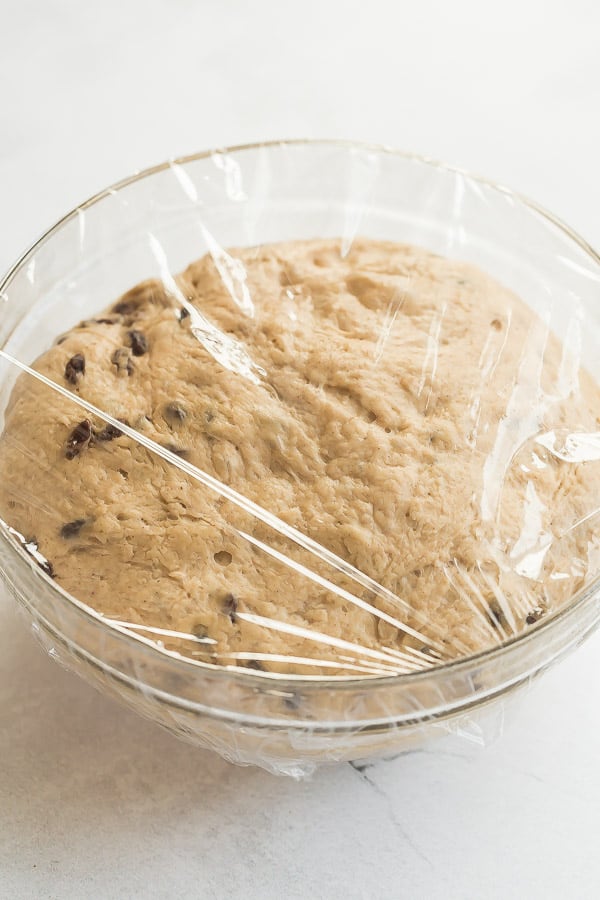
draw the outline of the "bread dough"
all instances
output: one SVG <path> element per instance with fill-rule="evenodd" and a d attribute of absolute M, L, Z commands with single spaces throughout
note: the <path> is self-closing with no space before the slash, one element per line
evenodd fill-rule
<path fill-rule="evenodd" d="M 432 643 L 449 658 L 476 651 L 513 636 L 571 597 L 597 571 L 598 547 L 591 525 L 572 526 L 600 506 L 599 464 L 565 462 L 557 448 L 566 433 L 597 432 L 600 390 L 582 370 L 575 385 L 563 383 L 567 351 L 518 298 L 475 267 L 409 246 L 363 239 L 344 256 L 337 240 L 298 241 L 223 252 L 198 260 L 168 286 L 153 280 L 138 285 L 100 315 L 73 328 L 37 361 L 34 368 L 253 501 L 348 562 L 396 596 L 381 596 L 332 568 L 232 503 L 26 374 L 19 378 L 8 405 L 0 448 L 0 516 L 49 559 L 57 583 L 87 605 L 178 652 L 208 662 L 314 675 L 400 670 L 429 661 Z M 266 552 L 256 541 L 293 560 L 295 568 Z M 333 583 L 338 591 L 307 577 L 306 569 Z M 389 619 L 423 635 L 399 630 Z M 201 315 L 184 310 L 182 297 Z"/>

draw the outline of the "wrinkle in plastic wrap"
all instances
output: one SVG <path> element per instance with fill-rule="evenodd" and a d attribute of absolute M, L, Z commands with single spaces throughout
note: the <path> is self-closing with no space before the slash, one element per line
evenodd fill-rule
<path fill-rule="evenodd" d="M 489 709 L 503 720 L 503 698 L 581 640 L 598 620 L 600 457 L 597 306 L 600 266 L 594 254 L 550 219 L 506 191 L 416 158 L 355 145 L 298 143 L 247 148 L 179 161 L 117 186 L 66 219 L 18 264 L 3 284 L 1 378 L 4 430 L 0 444 L 1 569 L 54 655 L 167 728 L 232 760 L 299 776 L 323 762 L 389 754 L 448 731 L 483 743 Z"/>

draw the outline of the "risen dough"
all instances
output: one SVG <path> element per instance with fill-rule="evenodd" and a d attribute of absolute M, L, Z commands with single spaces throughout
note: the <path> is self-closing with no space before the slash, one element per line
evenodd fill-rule
<path fill-rule="evenodd" d="M 523 629 L 574 593 L 594 570 L 597 551 L 590 528 L 566 529 L 600 505 L 598 466 L 566 464 L 535 438 L 553 431 L 597 431 L 600 391 L 583 372 L 575 393 L 560 388 L 561 345 L 521 301 L 476 268 L 408 246 L 359 239 L 344 258 L 337 240 L 313 240 L 231 251 L 216 262 L 205 256 L 176 280 L 181 293 L 227 338 L 217 338 L 182 309 L 175 289 L 150 280 L 130 291 L 97 319 L 81 323 L 36 362 L 36 369 L 170 449 L 319 542 L 403 600 L 385 600 L 334 571 L 157 456 L 91 417 L 29 376 L 21 376 L 13 392 L 0 445 L 0 515 L 50 560 L 57 583 L 99 612 L 119 620 L 214 641 L 207 643 L 156 633 L 168 648 L 210 661 L 309 674 L 348 673 L 376 663 L 374 656 L 327 642 L 322 635 L 372 649 L 426 649 L 433 640 L 449 657 L 480 649 Z M 248 533 L 426 636 L 421 641 L 281 563 L 239 536 Z M 284 657 L 316 659 L 311 667 Z"/>

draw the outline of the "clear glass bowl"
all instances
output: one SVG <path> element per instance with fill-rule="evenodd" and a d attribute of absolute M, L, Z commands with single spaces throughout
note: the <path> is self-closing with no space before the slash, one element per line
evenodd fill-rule
<path fill-rule="evenodd" d="M 352 143 L 299 141 L 248 146 L 199 154 L 152 168 L 105 190 L 64 217 L 17 262 L 1 284 L 0 346 L 25 363 L 32 362 L 61 332 L 96 312 L 140 280 L 178 271 L 205 252 L 207 231 L 224 247 L 317 237 L 340 237 L 348 248 L 356 235 L 410 243 L 480 266 L 540 311 L 552 290 L 552 329 L 561 333 L 576 298 L 590 326 L 584 329 L 581 351 L 582 364 L 600 381 L 596 328 L 600 323 L 600 258 L 582 239 L 534 204 L 498 186 L 435 162 L 383 148 Z M 0 531 L 0 564 L 5 580 L 31 618 L 36 633 L 52 656 L 144 715 L 199 746 L 212 748 L 235 763 L 260 765 L 272 771 L 301 776 L 320 763 L 388 756 L 450 731 L 482 742 L 503 720 L 506 698 L 580 643 L 600 621 L 600 589 L 596 582 L 524 633 L 477 655 L 408 675 L 343 680 L 233 671 L 177 657 L 133 632 L 110 624 L 51 580 L 9 535 Z M 4 410 L 18 371 L 5 360 L 0 360 L 0 409 Z"/>

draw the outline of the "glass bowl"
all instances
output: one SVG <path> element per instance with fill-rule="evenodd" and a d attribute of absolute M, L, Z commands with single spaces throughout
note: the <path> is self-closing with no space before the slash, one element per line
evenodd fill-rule
<path fill-rule="evenodd" d="M 180 271 L 206 251 L 207 233 L 225 247 L 318 237 L 341 237 L 343 251 L 359 236 L 416 244 L 443 255 L 476 264 L 523 298 L 536 312 L 551 309 L 551 330 L 564 335 L 575 304 L 585 318 L 580 350 L 583 364 L 599 382 L 600 364 L 597 351 L 600 322 L 600 258 L 581 238 L 534 204 L 501 187 L 433 161 L 381 147 L 333 141 L 298 141 L 253 145 L 203 153 L 165 163 L 126 179 L 92 198 L 57 222 L 13 267 L 1 284 L 0 346 L 12 356 L 28 364 L 51 345 L 57 334 L 96 312 L 140 280 Z M 31 619 L 34 631 L 51 655 L 95 685 L 181 737 L 237 763 L 259 765 L 273 772 L 302 777 L 320 763 L 390 756 L 448 732 L 483 742 L 502 725 L 507 699 L 590 635 L 600 620 L 600 592 L 597 580 L 573 597 L 559 611 L 540 620 L 528 630 L 481 653 L 410 674 L 365 678 L 316 678 L 227 669 L 177 656 L 129 629 L 108 623 L 81 599 L 69 595 L 44 572 L 5 527 L 0 530 L 0 565 L 4 579 Z M 0 362 L 0 410 L 4 410 L 19 370 L 4 358 Z"/>

